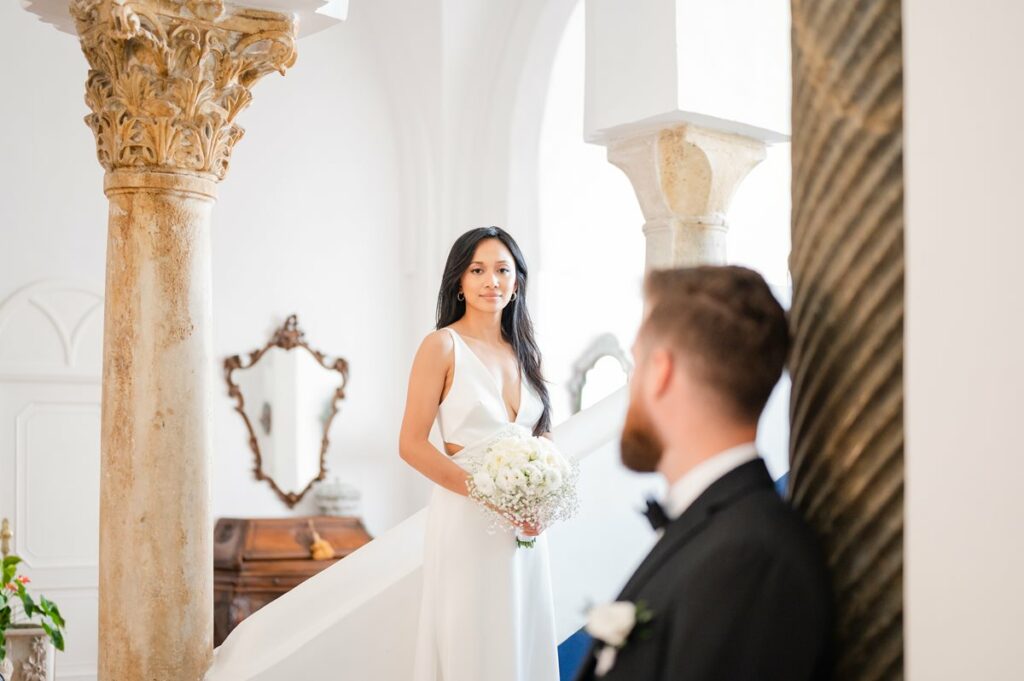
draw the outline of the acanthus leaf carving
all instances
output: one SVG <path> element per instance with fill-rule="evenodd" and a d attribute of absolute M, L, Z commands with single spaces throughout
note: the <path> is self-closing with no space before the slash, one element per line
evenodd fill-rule
<path fill-rule="evenodd" d="M 109 172 L 123 168 L 194 172 L 220 180 L 226 175 L 233 146 L 245 132 L 235 121 L 238 114 L 252 101 L 251 87 L 268 72 L 283 72 L 295 62 L 295 23 L 290 17 L 272 12 L 231 8 L 218 0 L 73 0 L 70 7 L 79 33 L 82 49 L 91 67 L 86 83 L 85 101 L 92 112 L 85 120 L 96 136 L 98 161 Z"/>

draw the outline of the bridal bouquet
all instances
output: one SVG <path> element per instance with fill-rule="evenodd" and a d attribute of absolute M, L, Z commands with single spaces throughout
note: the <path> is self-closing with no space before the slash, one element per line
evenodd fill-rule
<path fill-rule="evenodd" d="M 546 527 L 555 521 L 571 517 L 577 510 L 576 482 L 578 477 L 578 464 L 562 455 L 551 441 L 542 437 L 534 437 L 528 429 L 517 425 L 510 425 L 493 438 L 469 467 L 470 477 L 468 487 L 471 498 L 479 502 L 494 515 L 493 527 L 508 531 L 519 530 L 519 525 L 526 523 Z M 535 537 L 526 537 L 517 531 L 517 547 L 532 548 L 536 542 Z"/>

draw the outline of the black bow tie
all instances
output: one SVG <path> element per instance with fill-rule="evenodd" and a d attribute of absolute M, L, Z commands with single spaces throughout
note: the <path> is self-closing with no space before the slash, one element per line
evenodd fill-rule
<path fill-rule="evenodd" d="M 646 500 L 647 508 L 643 513 L 648 520 L 655 531 L 659 530 L 669 524 L 670 519 L 662 505 L 651 497 Z"/>

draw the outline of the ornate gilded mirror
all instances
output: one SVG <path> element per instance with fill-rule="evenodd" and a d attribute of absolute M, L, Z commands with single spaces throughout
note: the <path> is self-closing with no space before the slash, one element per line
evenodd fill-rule
<path fill-rule="evenodd" d="M 347 362 L 341 358 L 330 359 L 323 353 L 310 347 L 298 325 L 296 315 L 291 315 L 264 347 L 249 353 L 247 361 L 238 355 L 227 358 L 224 364 L 229 393 L 236 401 L 235 410 L 241 415 L 249 434 L 249 444 L 255 458 L 254 472 L 257 480 L 266 480 L 290 509 L 301 500 L 314 483 L 325 478 L 330 429 L 343 396 L 349 373 Z"/>
<path fill-rule="evenodd" d="M 633 367 L 631 360 L 614 335 L 608 332 L 595 338 L 574 363 L 569 383 L 570 405 L 574 414 L 598 402 L 626 384 Z"/>

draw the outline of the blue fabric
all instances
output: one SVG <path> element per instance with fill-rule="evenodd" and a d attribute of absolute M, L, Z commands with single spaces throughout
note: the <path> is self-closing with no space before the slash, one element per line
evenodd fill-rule
<path fill-rule="evenodd" d="M 581 628 L 558 646 L 558 656 L 561 681 L 572 681 L 580 668 L 591 645 L 593 639 Z"/>
<path fill-rule="evenodd" d="M 789 476 L 789 471 L 781 476 L 775 482 L 775 486 L 777 491 L 781 496 L 785 498 L 787 493 L 788 482 Z"/>

